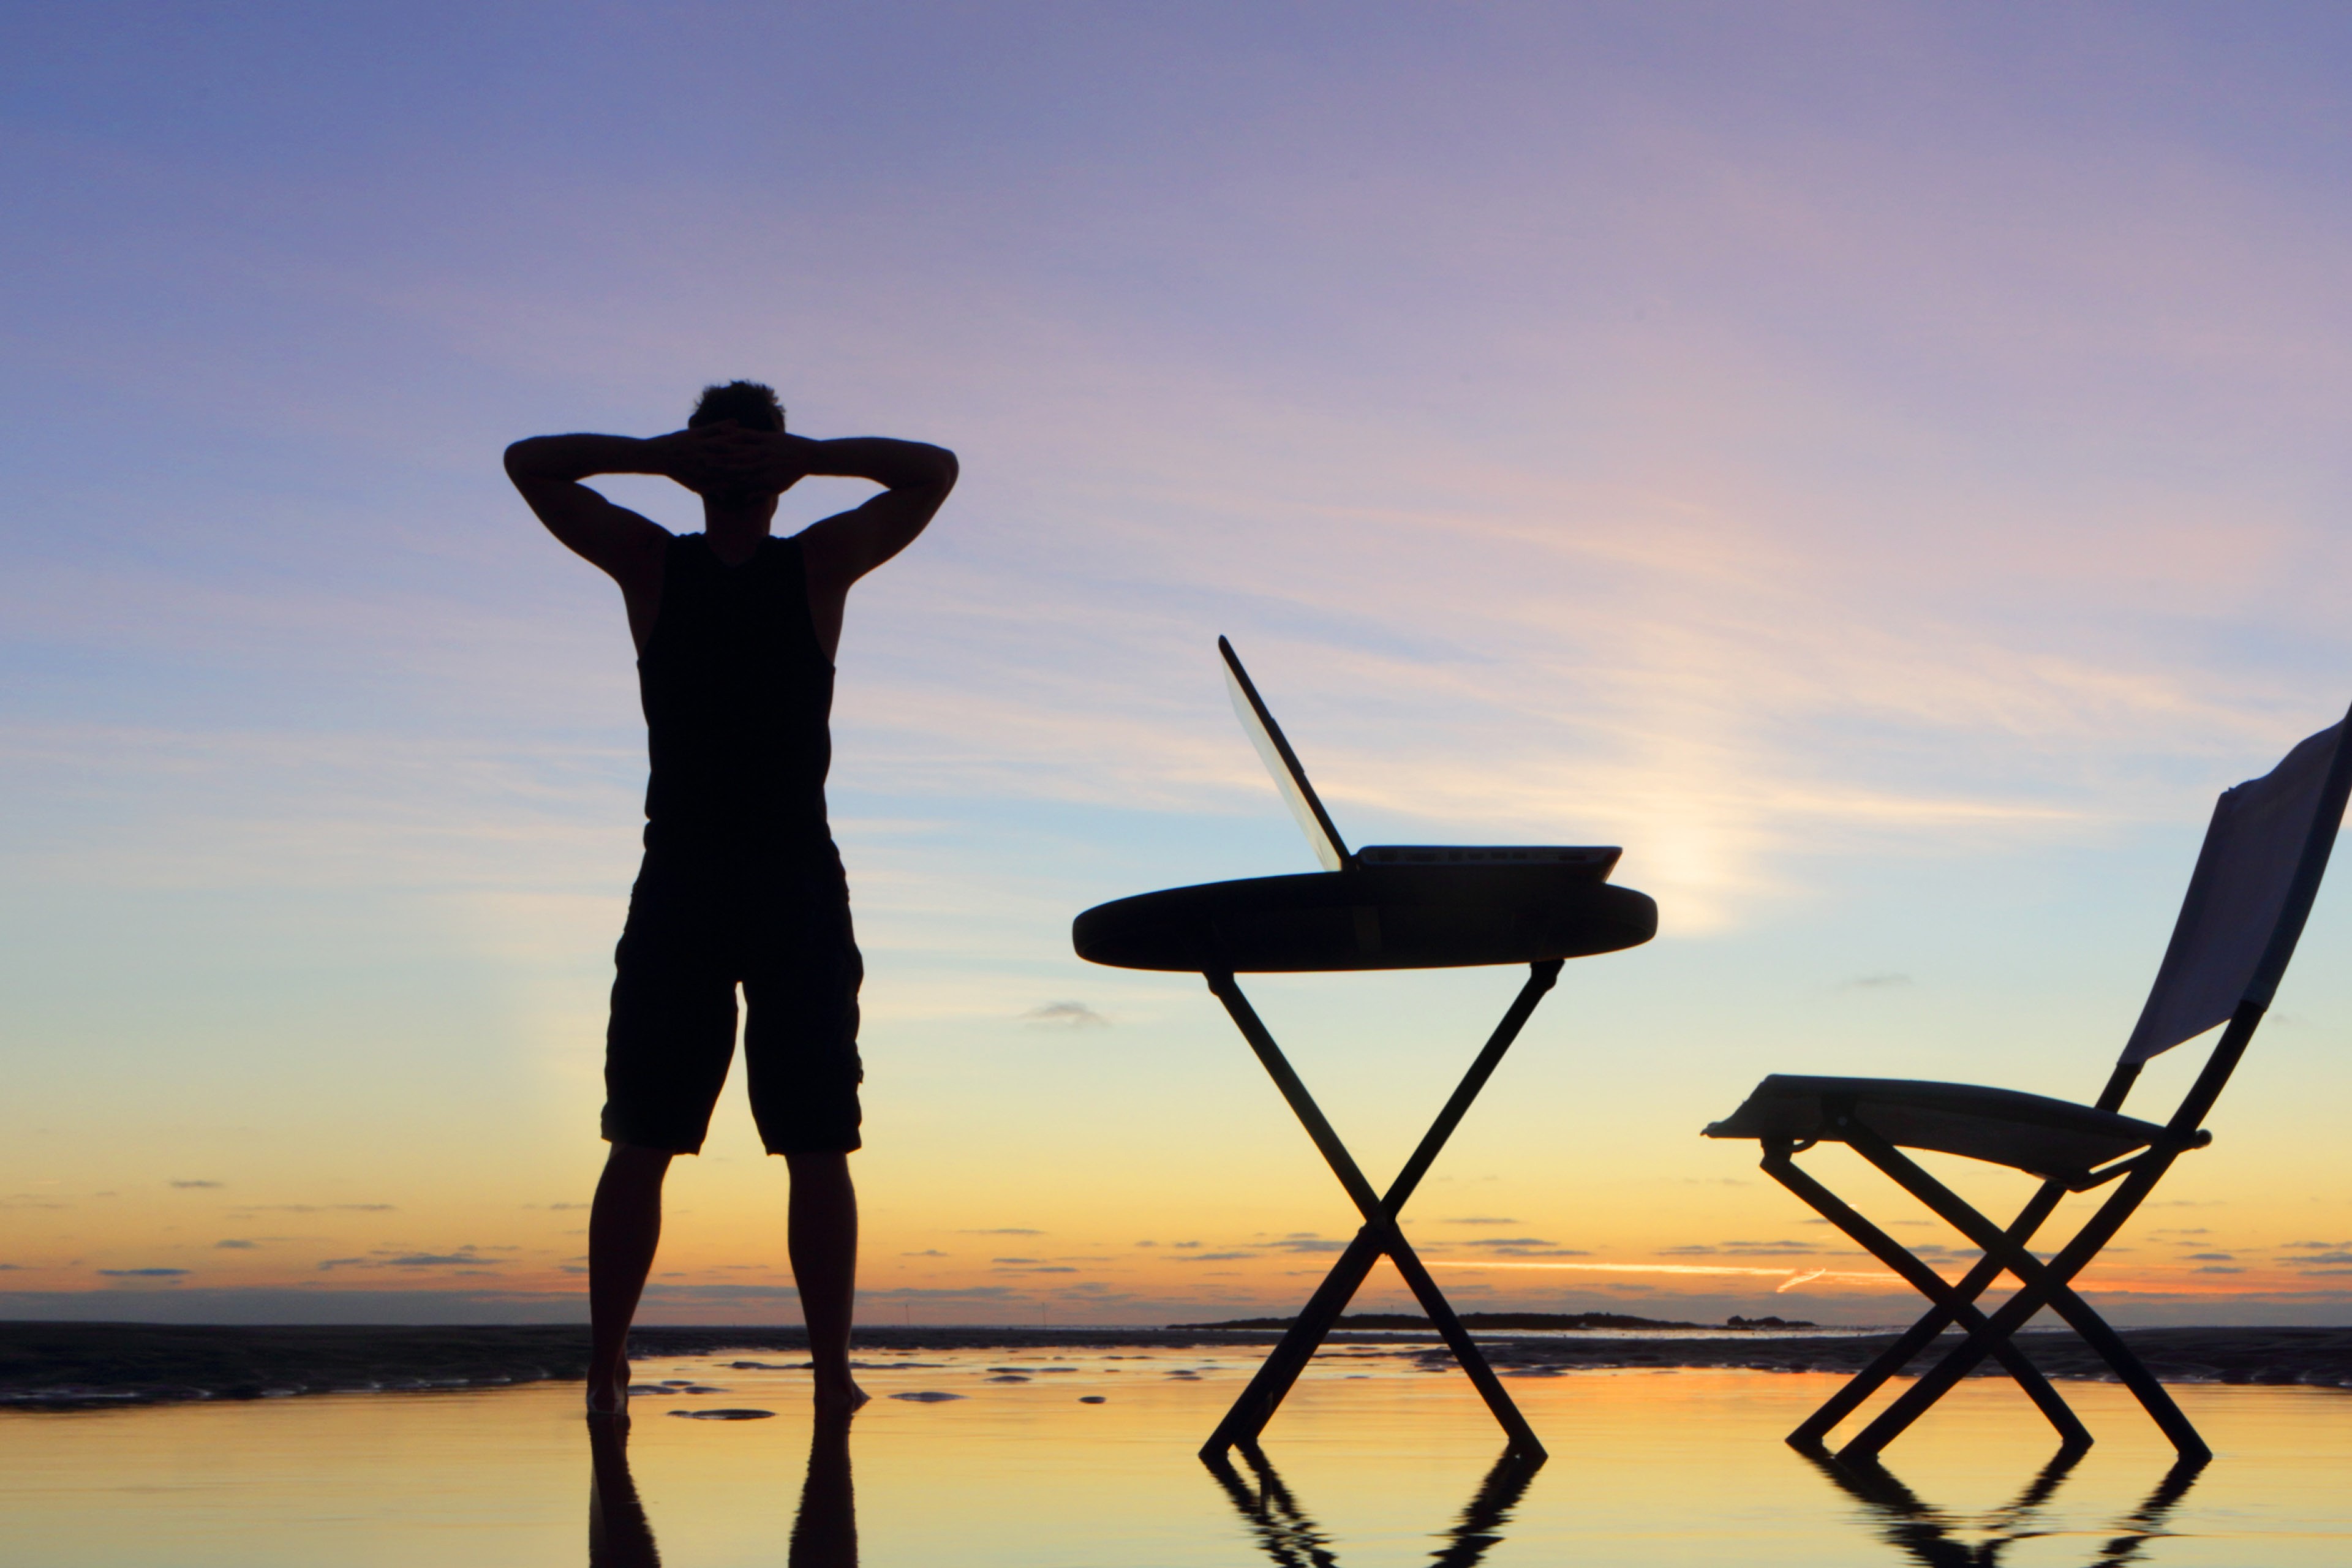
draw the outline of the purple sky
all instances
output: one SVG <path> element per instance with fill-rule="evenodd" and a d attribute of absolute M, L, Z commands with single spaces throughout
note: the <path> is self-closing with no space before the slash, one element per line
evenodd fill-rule
<path fill-rule="evenodd" d="M 2344 710 L 2352 250 L 2352 15 L 2324 5 L 845 6 L 95 6 L 0 16 L 0 438 L 10 571 L 0 574 L 0 1248 L 9 1311 L 141 1293 L 383 1288 L 563 1304 L 590 1172 L 603 990 L 632 864 L 642 742 L 615 596 L 540 534 L 498 473 L 504 443 L 542 430 L 670 428 L 706 379 L 764 375 L 809 434 L 903 434 L 956 447 L 966 479 L 929 537 L 852 599 L 833 799 L 869 959 L 871 1291 L 937 1313 L 1152 1315 L 1294 1299 L 1300 1245 L 1351 1228 L 1338 1194 L 1198 984 L 1087 969 L 1068 955 L 1071 914 L 1144 888 L 1311 866 L 1223 706 L 1213 641 L 1233 636 L 1352 839 L 1607 842 L 1664 913 L 1652 949 L 1576 966 L 1426 1195 L 1427 1229 L 1491 1215 L 1560 1250 L 1627 1266 L 1816 1236 L 1740 1153 L 1695 1138 L 1766 1070 L 1867 1070 L 2093 1093 L 2152 973 L 2211 798 Z M 2133 1246 L 2139 1312 L 2340 1317 L 2352 1175 L 2333 1132 L 2352 1022 L 2333 893 L 2219 1132 Z M 1510 981 L 1475 973 L 1266 986 L 1267 1012 L 1374 1166 L 1399 1159 Z M 739 1316 L 784 1276 L 743 1237 L 779 1201 L 730 1099 L 667 1288 Z M 1643 1301 L 1684 1276 L 1492 1280 L 1511 1303 Z M 682 496 L 640 480 L 614 493 L 690 528 Z M 1769 1279 L 1705 1299 L 1708 1310 L 1786 1310 Z"/>

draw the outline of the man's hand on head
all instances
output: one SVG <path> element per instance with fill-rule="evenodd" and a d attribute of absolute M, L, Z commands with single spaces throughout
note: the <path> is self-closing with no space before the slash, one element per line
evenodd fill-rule
<path fill-rule="evenodd" d="M 723 458 L 743 486 L 760 494 L 780 494 L 790 489 L 809 474 L 816 443 L 805 437 L 779 431 L 756 430 L 739 426 L 729 426 Z"/>
<path fill-rule="evenodd" d="M 696 429 L 685 429 L 646 439 L 642 445 L 646 455 L 654 460 L 647 467 L 699 495 L 734 488 L 720 426 L 713 426 Z"/>
<path fill-rule="evenodd" d="M 659 447 L 672 479 L 696 493 L 717 498 L 775 496 L 792 488 L 809 473 L 809 452 L 815 443 L 781 432 L 756 430 L 730 422 L 721 422 L 655 438 L 647 444 Z"/>

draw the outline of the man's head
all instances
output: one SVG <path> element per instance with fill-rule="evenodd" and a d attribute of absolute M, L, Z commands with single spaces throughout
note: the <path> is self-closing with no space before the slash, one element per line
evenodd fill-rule
<path fill-rule="evenodd" d="M 727 384 L 707 385 L 687 424 L 689 429 L 729 421 L 751 429 L 781 432 L 785 429 L 785 412 L 772 388 L 755 382 L 738 380 Z"/>
<path fill-rule="evenodd" d="M 688 423 L 688 430 L 731 425 L 753 431 L 782 433 L 785 427 L 784 411 L 773 389 L 762 384 L 740 379 L 724 384 L 706 385 Z M 707 521 L 726 514 L 754 514 L 762 527 L 774 513 L 778 498 L 776 491 L 702 489 Z"/>

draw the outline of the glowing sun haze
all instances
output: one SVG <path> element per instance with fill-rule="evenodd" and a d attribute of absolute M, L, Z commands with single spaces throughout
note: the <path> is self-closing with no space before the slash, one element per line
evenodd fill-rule
<path fill-rule="evenodd" d="M 1313 865 L 1226 708 L 1213 644 L 1232 636 L 1352 841 L 1622 843 L 1621 880 L 1660 900 L 1655 944 L 1571 966 L 1407 1217 L 1463 1306 L 1889 1318 L 1887 1283 L 1730 1147 L 1696 1138 L 1768 1070 L 1863 1071 L 2095 1094 L 2153 975 L 2210 803 L 2352 701 L 2344 422 L 2352 392 L 2352 16 L 2328 5 L 845 6 L 842 7 L 88 6 L 0 18 L 4 517 L 0 704 L 0 1310 L 12 1314 L 359 1319 L 577 1316 L 606 984 L 635 856 L 644 746 L 618 595 L 543 535 L 499 473 L 500 447 L 534 432 L 672 429 L 708 379 L 771 378 L 803 433 L 907 435 L 956 448 L 963 484 L 920 545 L 855 593 L 842 654 L 832 800 L 866 955 L 866 1313 L 915 1321 L 1148 1321 L 1293 1307 L 1354 1226 L 1344 1199 L 1198 980 L 1089 969 L 1069 953 L 1069 917 L 1108 897 Z M 2264 1033 L 2195 1154 L 2085 1282 L 2126 1321 L 2342 1320 L 2352 1293 L 2352 1171 L 2337 1127 L 2352 1087 L 2352 910 L 2338 870 Z M 1402 1160 L 1516 984 L 1478 972 L 1263 981 L 1250 990 L 1378 1182 Z M 789 1319 L 782 1192 L 731 1087 L 705 1158 L 678 1168 L 653 1318 Z M 683 491 L 625 479 L 611 493 L 679 529 L 699 515 Z M 2168 1106 L 2202 1049 L 2164 1058 L 2139 1093 Z M 785 500 L 795 526 L 859 493 L 816 481 Z"/>

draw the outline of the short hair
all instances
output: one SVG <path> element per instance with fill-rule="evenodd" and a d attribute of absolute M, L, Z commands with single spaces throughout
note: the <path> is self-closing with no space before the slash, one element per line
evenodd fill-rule
<path fill-rule="evenodd" d="M 740 379 L 727 384 L 706 385 L 687 424 L 689 429 L 730 420 L 749 428 L 782 432 L 785 427 L 785 412 L 773 389 L 762 384 Z"/>

